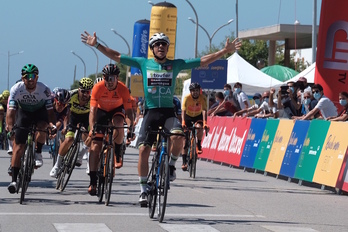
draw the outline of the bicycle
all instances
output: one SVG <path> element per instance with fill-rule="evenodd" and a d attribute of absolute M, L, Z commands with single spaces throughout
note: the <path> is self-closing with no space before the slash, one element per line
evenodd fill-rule
<path fill-rule="evenodd" d="M 49 147 L 49 151 L 50 157 L 51 157 L 53 162 L 53 166 L 54 166 L 57 160 L 59 148 L 60 146 L 60 134 L 62 134 L 58 131 L 56 136 L 53 140 L 49 138 L 47 143 Z"/>
<path fill-rule="evenodd" d="M 74 140 L 63 160 L 61 165 L 58 169 L 57 173 L 57 177 L 56 189 L 61 191 L 62 193 L 66 187 L 73 171 L 78 157 L 81 137 L 83 133 L 88 133 L 88 130 L 87 130 L 83 127 L 79 125 L 75 127 L 76 131 L 75 132 Z"/>
<path fill-rule="evenodd" d="M 196 141 L 197 129 L 203 129 L 199 127 L 195 127 L 195 123 L 193 122 L 192 121 L 192 126 L 188 128 L 187 127 L 188 133 L 188 139 L 186 139 L 186 145 L 188 149 L 188 156 L 186 157 L 189 157 L 188 168 L 188 172 L 189 170 L 190 177 L 195 178 L 196 176 L 196 172 L 197 154 L 197 145 Z M 209 131 L 206 126 L 205 129 L 206 135 L 206 137 Z"/>
<path fill-rule="evenodd" d="M 110 201 L 113 179 L 115 175 L 115 164 L 116 158 L 114 154 L 113 135 L 113 131 L 122 128 L 128 128 L 126 127 L 121 127 L 109 125 L 105 125 L 95 124 L 93 131 L 93 135 L 97 127 L 107 128 L 104 134 L 103 142 L 103 146 L 100 153 L 100 160 L 99 167 L 97 173 L 97 195 L 99 203 L 101 203 L 105 194 L 105 205 L 108 206 Z M 125 143 L 122 144 L 121 153 L 119 158 L 123 163 L 123 158 L 125 150 Z"/>
<path fill-rule="evenodd" d="M 3 120 L 2 125 L 3 130 L 0 134 L 0 142 L 2 150 L 7 150 L 8 148 L 7 131 L 6 133 L 5 127 L 5 123 Z"/>
<path fill-rule="evenodd" d="M 31 177 L 34 172 L 35 166 L 35 143 L 36 145 L 35 136 L 36 132 L 42 132 L 49 133 L 48 129 L 44 130 L 41 130 L 37 129 L 35 124 L 31 124 L 33 125 L 30 128 L 26 127 L 22 127 L 14 125 L 14 126 L 11 133 L 13 135 L 15 129 L 19 129 L 28 131 L 29 132 L 27 138 L 25 146 L 25 151 L 21 158 L 21 165 L 20 170 L 18 174 L 17 181 L 17 193 L 18 195 L 20 188 L 21 190 L 21 194 L 19 203 L 22 204 L 24 200 L 27 189 L 31 180 Z"/>
<path fill-rule="evenodd" d="M 175 135 L 180 136 L 185 136 L 184 134 L 178 133 L 172 133 L 164 130 L 160 127 L 158 131 L 154 131 L 149 128 L 146 135 L 153 134 L 157 134 L 161 138 L 158 138 L 156 150 L 153 156 L 152 161 L 151 167 L 148 174 L 147 178 L 148 192 L 148 199 L 149 217 L 153 219 L 155 212 L 157 208 L 157 218 L 161 223 L 164 217 L 167 201 L 168 189 L 170 188 L 169 171 L 169 160 L 170 156 L 168 155 L 167 148 L 168 137 Z M 146 207 L 143 204 L 142 207 Z"/>

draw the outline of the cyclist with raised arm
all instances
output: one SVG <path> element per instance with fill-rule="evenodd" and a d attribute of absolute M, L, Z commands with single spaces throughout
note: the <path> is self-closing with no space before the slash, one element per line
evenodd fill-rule
<path fill-rule="evenodd" d="M 90 99 L 90 94 L 94 84 L 92 79 L 83 76 L 79 82 L 79 88 L 71 91 L 70 96 L 69 106 L 70 112 L 69 116 L 68 125 L 66 129 L 67 132 L 64 140 L 61 144 L 59 148 L 57 160 L 55 164 L 50 172 L 50 176 L 56 178 L 58 170 L 61 165 L 63 160 L 69 149 L 74 140 L 75 131 L 78 124 L 83 127 L 87 129 L 89 125 Z M 84 152 L 89 148 L 85 147 L 79 152 L 78 158 L 76 162 L 76 166 L 81 166 L 82 162 L 82 157 Z M 87 138 L 87 135 L 82 134 L 82 139 L 84 142 Z"/>
<path fill-rule="evenodd" d="M 89 134 L 92 138 L 89 161 L 89 168 L 90 184 L 87 192 L 91 195 L 96 195 L 97 177 L 98 164 L 100 160 L 99 156 L 101 151 L 103 138 L 106 128 L 104 127 L 100 127 L 97 125 L 103 125 L 107 126 L 110 121 L 114 127 L 121 127 L 114 131 L 114 135 L 113 139 L 114 143 L 114 151 L 116 159 L 115 168 L 122 168 L 121 152 L 124 136 L 124 123 L 126 115 L 129 119 L 132 126 L 133 122 L 133 112 L 129 90 L 123 83 L 118 80 L 120 69 L 114 64 L 109 64 L 104 66 L 102 71 L 104 80 L 97 83 L 93 88 L 91 98 L 91 109 L 89 119 L 90 132 Z M 96 134 L 93 136 L 93 130 L 96 123 Z"/>
<path fill-rule="evenodd" d="M 190 127 L 194 124 L 194 127 L 199 128 L 196 135 L 197 139 L 197 154 L 201 154 L 202 152 L 201 142 L 203 137 L 203 128 L 207 126 L 207 100 L 205 95 L 201 94 L 201 86 L 197 83 L 191 83 L 189 87 L 190 93 L 184 97 L 182 107 L 182 124 L 183 128 Z M 185 146 L 182 153 L 183 164 L 182 165 L 182 170 L 186 171 L 188 166 L 187 163 L 187 154 L 188 150 L 186 146 Z"/>
<path fill-rule="evenodd" d="M 7 121 L 6 129 L 10 132 L 14 126 L 15 122 L 18 127 L 25 127 L 29 128 L 34 122 L 39 130 L 45 130 L 49 126 L 54 129 L 56 121 L 52 105 L 51 91 L 46 85 L 41 82 L 38 82 L 38 78 L 39 70 L 34 64 L 27 64 L 21 69 L 22 81 L 13 86 L 10 91 L 10 95 L 8 103 L 8 111 L 6 117 L 6 123 Z M 18 128 L 15 131 L 13 149 L 13 155 L 11 163 L 12 177 L 12 181 L 8 187 L 9 192 L 13 194 L 16 192 L 16 183 L 21 163 L 21 157 L 24 153 L 27 136 L 29 131 Z M 35 163 L 36 167 L 40 167 L 43 165 L 42 156 L 42 147 L 46 140 L 46 133 L 38 131 L 36 137 Z"/>
<path fill-rule="evenodd" d="M 149 168 L 148 161 L 151 150 L 151 146 L 156 139 L 156 135 L 145 136 L 149 127 L 155 131 L 161 126 L 173 133 L 182 133 L 182 127 L 179 121 L 175 116 L 173 104 L 173 98 L 176 80 L 178 74 L 181 70 L 194 68 L 201 65 L 204 66 L 218 59 L 228 53 L 232 53 L 241 46 L 241 42 L 237 42 L 237 39 L 232 42 L 227 39 L 225 46 L 222 50 L 196 59 L 188 60 L 177 59 L 173 60 L 166 59 L 170 43 L 169 38 L 163 33 L 156 33 L 149 39 L 149 46 L 154 55 L 154 59 L 148 59 L 141 57 L 130 57 L 120 54 L 119 52 L 106 47 L 98 43 L 96 33 L 92 35 L 85 31 L 81 36 L 82 42 L 94 47 L 111 59 L 129 66 L 136 67 L 140 69 L 142 73 L 145 98 L 145 112 L 138 139 L 139 153 L 138 171 L 141 191 L 139 202 L 142 207 L 147 204 L 147 176 Z M 170 160 L 170 178 L 172 182 L 176 177 L 175 170 L 175 164 L 181 151 L 184 140 L 183 136 L 171 136 L 169 148 Z"/>

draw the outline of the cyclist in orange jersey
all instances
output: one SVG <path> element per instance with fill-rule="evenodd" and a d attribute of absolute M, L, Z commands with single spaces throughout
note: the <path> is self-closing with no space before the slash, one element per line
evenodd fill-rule
<path fill-rule="evenodd" d="M 89 165 L 90 185 L 87 192 L 91 195 L 96 195 L 97 176 L 97 172 L 99 160 L 99 156 L 102 146 L 103 136 L 106 128 L 96 126 L 96 135 L 91 134 L 95 124 L 102 125 L 106 125 L 110 122 L 112 122 L 113 126 L 122 127 L 114 131 L 114 148 L 116 159 L 116 168 L 120 168 L 122 165 L 122 161 L 120 157 L 121 149 L 124 137 L 124 131 L 123 127 L 126 114 L 130 120 L 131 126 L 133 123 L 133 114 L 129 91 L 127 87 L 122 82 L 118 81 L 120 70 L 115 64 L 108 64 L 103 69 L 103 80 L 95 84 L 92 90 L 89 119 L 90 131 L 89 135 L 92 140 L 89 161 Z"/>

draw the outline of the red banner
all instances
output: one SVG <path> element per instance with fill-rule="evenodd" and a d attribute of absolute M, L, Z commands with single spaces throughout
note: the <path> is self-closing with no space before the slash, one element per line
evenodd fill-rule
<path fill-rule="evenodd" d="M 320 22 L 318 38 L 316 64 L 315 79 L 315 83 L 322 85 L 325 95 L 333 101 L 338 107 L 338 93 L 342 91 L 347 91 L 348 85 L 347 73 L 348 69 L 348 13 L 347 15 L 348 4 L 348 0 L 322 0 Z"/>
<path fill-rule="evenodd" d="M 244 146 L 248 133 L 251 121 L 251 119 L 247 118 L 235 117 L 237 118 L 226 118 L 226 119 L 221 135 L 217 150 L 215 153 L 214 160 L 215 161 L 233 165 L 238 167 L 240 162 Z"/>
<path fill-rule="evenodd" d="M 206 135 L 205 137 L 205 133 L 202 141 L 202 145 L 203 153 L 199 155 L 198 154 L 199 158 L 207 159 L 209 155 L 210 151 L 210 146 L 213 139 L 214 138 L 219 117 L 209 117 L 208 116 L 207 121 L 208 126 L 209 124 L 210 130 L 207 137 Z"/>

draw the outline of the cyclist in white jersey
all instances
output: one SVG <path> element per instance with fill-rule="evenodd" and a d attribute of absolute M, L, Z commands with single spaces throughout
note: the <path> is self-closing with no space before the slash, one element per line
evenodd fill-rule
<path fill-rule="evenodd" d="M 17 83 L 11 88 L 8 104 L 8 109 L 6 117 L 7 126 L 6 130 L 11 132 L 15 124 L 19 127 L 30 127 L 34 122 L 39 130 L 45 130 L 49 126 L 54 129 L 56 121 L 52 105 L 51 91 L 46 85 L 38 81 L 38 76 L 39 72 L 37 67 L 32 64 L 27 64 L 22 69 L 22 81 Z M 17 176 L 20 169 L 21 157 L 24 152 L 28 131 L 16 128 L 14 131 L 13 155 L 11 163 L 12 177 L 12 181 L 8 187 L 9 192 L 12 194 L 16 192 L 16 186 Z M 43 165 L 41 152 L 44 142 L 45 144 L 46 134 L 42 132 L 38 132 L 36 136 L 35 165 L 40 168 Z"/>
<path fill-rule="evenodd" d="M 238 38 L 231 42 L 227 39 L 224 48 L 214 53 L 209 54 L 202 57 L 190 60 L 175 59 L 171 60 L 166 57 L 170 44 L 169 38 L 163 33 L 156 33 L 149 39 L 149 46 L 154 55 L 154 59 L 148 59 L 141 57 L 129 57 L 122 55 L 117 51 L 113 50 L 98 43 L 96 33 L 92 35 L 85 31 L 81 36 L 82 42 L 94 47 L 108 57 L 120 63 L 141 69 L 143 80 L 145 99 L 145 113 L 138 139 L 139 153 L 138 170 L 141 192 L 139 202 L 141 206 L 147 205 L 147 186 L 148 162 L 152 144 L 155 141 L 156 135 L 146 136 L 146 131 L 149 125 L 153 130 L 161 126 L 173 133 L 183 133 L 181 124 L 175 116 L 173 102 L 173 98 L 177 74 L 182 70 L 189 69 L 199 66 L 205 66 L 215 61 L 228 53 L 232 53 L 241 47 L 241 42 L 237 42 Z M 169 164 L 171 181 L 175 180 L 176 176 L 175 169 L 175 164 L 181 151 L 184 137 L 180 136 L 171 136 L 169 148 L 169 153 L 171 158 Z"/>

